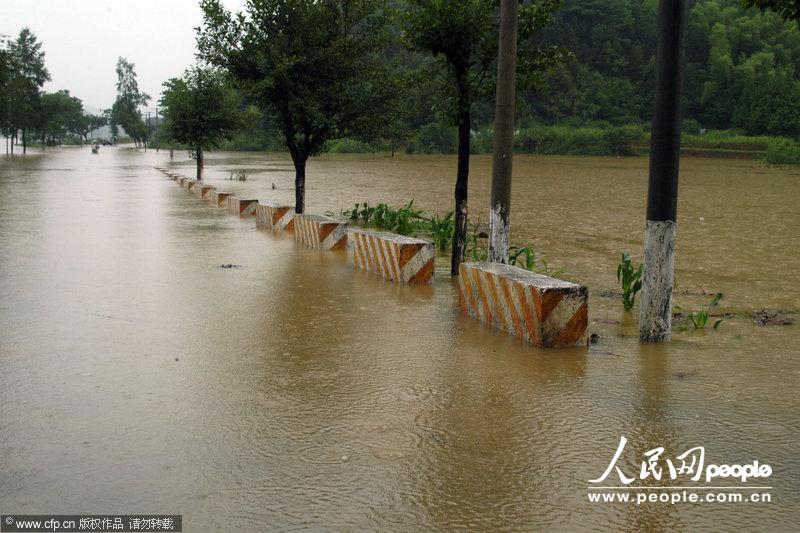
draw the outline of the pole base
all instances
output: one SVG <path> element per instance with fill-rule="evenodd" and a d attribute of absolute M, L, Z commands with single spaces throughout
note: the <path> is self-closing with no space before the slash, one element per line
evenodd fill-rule
<path fill-rule="evenodd" d="M 674 262 L 676 225 L 674 221 L 653 221 L 647 220 L 645 229 L 644 266 L 639 325 L 640 340 L 648 342 L 669 342 L 671 338 L 672 298 L 674 279 Z"/>

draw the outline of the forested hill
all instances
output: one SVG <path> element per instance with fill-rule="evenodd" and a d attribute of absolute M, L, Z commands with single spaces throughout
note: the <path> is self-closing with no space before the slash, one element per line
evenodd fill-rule
<path fill-rule="evenodd" d="M 702 127 L 718 129 L 736 128 L 750 134 L 800 136 L 800 33 L 795 22 L 785 23 L 775 13 L 743 8 L 739 0 L 697 0 L 691 4 L 688 28 L 684 101 L 684 118 L 696 120 Z M 658 0 L 565 0 L 542 36 L 542 44 L 560 45 L 574 52 L 575 59 L 557 68 L 539 89 L 528 94 L 523 112 L 546 122 L 578 122 L 605 121 L 615 124 L 649 121 L 653 103 Z"/>

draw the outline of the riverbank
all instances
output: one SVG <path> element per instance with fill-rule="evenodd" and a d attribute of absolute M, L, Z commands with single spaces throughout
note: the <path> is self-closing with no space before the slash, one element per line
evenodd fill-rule
<path fill-rule="evenodd" d="M 643 156 L 649 152 L 650 133 L 648 125 L 631 125 L 615 126 L 602 124 L 581 126 L 559 125 L 535 125 L 518 129 L 515 134 L 514 149 L 516 154 L 594 156 Z M 800 165 L 800 142 L 788 138 L 758 135 L 745 135 L 739 132 L 727 130 L 701 132 L 693 128 L 682 133 L 681 150 L 683 156 L 728 159 L 745 159 L 758 160 L 770 165 Z M 407 154 L 450 155 L 457 152 L 456 128 L 434 123 L 421 126 L 404 141 L 375 140 L 371 142 L 348 138 L 330 140 L 322 151 L 337 154 Z M 280 135 L 256 131 L 241 134 L 220 144 L 219 151 L 264 152 L 286 152 Z M 491 129 L 484 128 L 473 131 L 471 149 L 472 155 L 491 154 L 494 134 Z M 189 151 L 187 147 L 156 136 L 150 142 L 150 149 Z M 130 138 L 121 138 L 117 144 L 131 143 Z M 79 144 L 77 140 L 64 145 Z"/>
<path fill-rule="evenodd" d="M 520 128 L 515 132 L 514 149 L 517 154 L 605 156 L 622 156 L 645 155 L 649 152 L 650 133 L 648 125 L 633 125 L 613 126 L 605 124 L 581 126 L 535 125 Z M 770 164 L 800 164 L 800 144 L 793 140 L 780 137 L 746 135 L 733 131 L 705 131 L 693 130 L 682 133 L 682 154 L 686 156 L 740 159 L 758 159 Z M 421 127 L 402 143 L 379 140 L 369 143 L 354 139 L 340 139 L 327 142 L 326 151 L 332 153 L 390 153 L 400 151 L 411 154 L 455 154 L 457 150 L 456 131 L 454 127 L 437 124 L 429 124 Z M 493 130 L 485 128 L 473 132 L 471 150 L 472 154 L 491 154 L 493 145 Z M 234 150 L 253 150 L 258 144 L 251 139 L 238 138 L 223 145 L 223 149 Z M 263 148 L 282 151 L 281 139 L 277 138 L 261 144 Z"/>

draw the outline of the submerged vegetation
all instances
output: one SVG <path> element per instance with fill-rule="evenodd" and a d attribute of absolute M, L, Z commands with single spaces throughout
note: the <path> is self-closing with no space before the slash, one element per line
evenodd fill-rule
<path fill-rule="evenodd" d="M 428 227 L 428 221 L 425 217 L 425 212 L 414 208 L 413 200 L 397 209 L 393 209 L 383 202 L 373 207 L 364 202 L 361 206 L 357 203 L 351 211 L 342 211 L 343 215 L 349 216 L 352 221 L 367 226 L 371 224 L 380 229 L 407 236 L 417 234 L 424 230 Z"/>
<path fill-rule="evenodd" d="M 452 248 L 455 229 L 454 212 L 450 211 L 443 216 L 436 213 L 432 214 L 414 207 L 414 199 L 395 209 L 382 202 L 374 206 L 365 202 L 354 204 L 353 209 L 340 211 L 341 215 L 349 218 L 353 223 L 366 227 L 371 227 L 403 235 L 423 238 L 431 240 L 439 252 L 445 252 Z M 565 272 L 563 268 L 551 269 L 547 261 L 538 255 L 531 246 L 518 247 L 510 246 L 508 264 L 520 267 L 527 270 L 551 276 L 559 276 Z M 472 261 L 487 261 L 488 251 L 485 242 L 485 234 L 477 224 L 471 224 L 466 236 L 465 257 Z"/>
<path fill-rule="evenodd" d="M 620 262 L 617 267 L 617 280 L 621 283 L 622 289 L 622 297 L 624 310 L 629 311 L 633 308 L 635 296 L 642 288 L 643 265 L 641 263 L 638 268 L 634 269 L 630 256 L 626 253 L 622 253 Z"/>
<path fill-rule="evenodd" d="M 711 311 L 718 306 L 723 297 L 722 293 L 716 293 L 708 305 L 699 310 L 686 313 L 686 317 L 695 330 L 705 329 L 711 315 Z M 713 325 L 713 329 L 717 330 L 724 320 L 724 318 L 718 318 Z M 682 311 L 681 306 L 675 306 L 675 310 Z"/>
<path fill-rule="evenodd" d="M 780 165 L 800 165 L 800 143 L 785 139 L 780 138 L 771 140 L 768 142 L 764 156 L 764 161 L 769 164 Z"/>

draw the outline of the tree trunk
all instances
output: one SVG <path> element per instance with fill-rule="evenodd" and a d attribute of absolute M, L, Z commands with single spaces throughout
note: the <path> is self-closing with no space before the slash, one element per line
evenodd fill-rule
<path fill-rule="evenodd" d="M 196 151 L 196 179 L 201 182 L 204 168 L 204 156 L 202 147 L 197 146 Z"/>
<path fill-rule="evenodd" d="M 293 158 L 295 169 L 295 213 L 300 214 L 304 212 L 305 202 L 305 176 L 307 157 L 302 155 L 298 155 L 297 159 Z"/>
<path fill-rule="evenodd" d="M 26 154 L 27 144 L 27 137 L 26 130 L 27 129 L 23 128 L 22 133 L 23 153 L 23 155 Z"/>
<path fill-rule="evenodd" d="M 451 260 L 451 275 L 458 276 L 459 264 L 463 261 L 466 242 L 468 206 L 468 184 L 470 149 L 471 118 L 469 98 L 466 77 L 466 72 L 458 78 L 458 137 L 457 176 L 455 188 L 455 229 Z"/>
<path fill-rule="evenodd" d="M 489 227 L 488 260 L 493 262 L 508 263 L 509 257 L 510 212 L 511 192 L 514 118 L 516 61 L 517 45 L 517 10 L 518 0 L 501 0 L 501 9 L 498 54 L 498 74 L 497 79 L 492 184 L 489 217 Z"/>
<path fill-rule="evenodd" d="M 294 140 L 290 122 L 285 128 L 284 132 L 286 144 L 292 158 L 293 164 L 295 168 L 295 213 L 300 214 L 304 213 L 305 201 L 305 190 L 306 164 L 308 157 L 305 147 L 301 149 Z"/>

